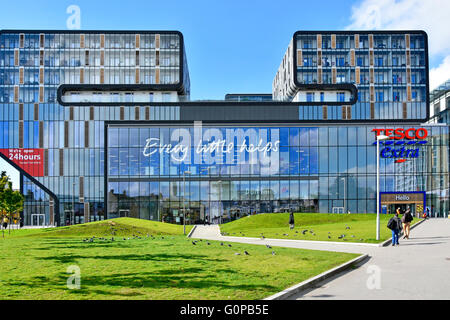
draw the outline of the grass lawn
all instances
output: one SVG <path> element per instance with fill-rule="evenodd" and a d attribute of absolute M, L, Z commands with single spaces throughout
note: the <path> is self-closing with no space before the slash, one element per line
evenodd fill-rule
<path fill-rule="evenodd" d="M 356 242 L 377 243 L 382 242 L 391 237 L 391 230 L 386 227 L 388 221 L 393 215 L 380 214 L 380 241 L 376 241 L 376 214 L 333 214 L 311 213 L 294 213 L 295 228 L 290 231 L 289 224 L 289 213 L 274 213 L 272 214 L 260 214 L 252 216 L 248 216 L 220 226 L 221 232 L 225 235 L 233 236 L 260 237 L 284 239 L 307 240 L 333 241 L 342 242 Z M 414 217 L 413 224 L 421 220 Z M 345 237 L 339 238 L 341 235 L 345 235 Z M 303 234 L 304 229 L 308 231 Z"/>
<path fill-rule="evenodd" d="M 183 226 L 128 218 L 110 220 L 60 228 L 35 230 L 15 230 L 0 239 L 1 258 L 0 263 L 0 294 L 3 299 L 192 299 L 206 300 L 211 299 L 229 300 L 236 299 L 261 299 L 343 263 L 358 256 L 353 254 L 274 247 L 270 250 L 264 246 L 231 243 L 232 247 L 228 247 L 228 243 L 200 241 L 193 245 L 192 240 L 183 236 Z M 66 269 L 74 264 L 81 269 L 81 289 L 68 289 L 66 285 L 69 274 Z M 82 241 L 95 235 L 93 242 Z M 112 231 L 116 233 L 111 242 Z M 109 240 L 101 240 L 97 237 L 104 237 Z M 245 249 L 251 255 L 244 255 Z M 272 255 L 272 249 L 277 253 Z"/>

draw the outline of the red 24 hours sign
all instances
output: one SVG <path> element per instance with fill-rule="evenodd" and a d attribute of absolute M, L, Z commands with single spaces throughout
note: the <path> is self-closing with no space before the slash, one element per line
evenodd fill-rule
<path fill-rule="evenodd" d="M 8 157 L 11 161 L 17 165 L 22 169 L 31 175 L 35 177 L 39 177 L 44 175 L 44 149 L 19 149 L 0 149 L 0 152 Z"/>

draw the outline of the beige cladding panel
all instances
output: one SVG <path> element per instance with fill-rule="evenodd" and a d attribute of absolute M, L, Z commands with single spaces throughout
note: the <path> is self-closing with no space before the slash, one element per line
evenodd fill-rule
<path fill-rule="evenodd" d="M 19 102 L 19 86 L 14 86 L 14 102 L 17 103 Z"/>
<path fill-rule="evenodd" d="M 336 67 L 332 67 L 332 83 L 335 84 L 336 84 L 336 72 L 337 74 L 336 70 Z"/>
<path fill-rule="evenodd" d="M 19 66 L 19 49 L 15 49 L 14 52 L 14 66 Z"/>
<path fill-rule="evenodd" d="M 80 34 L 80 48 L 84 48 L 85 46 L 85 36 L 84 34 Z"/>
<path fill-rule="evenodd" d="M 411 101 L 412 99 L 411 89 L 411 85 L 409 83 L 407 86 L 407 101 Z"/>
<path fill-rule="evenodd" d="M 44 66 L 44 50 L 40 50 L 40 61 L 39 65 L 42 66 Z"/>
<path fill-rule="evenodd" d="M 104 60 L 105 54 L 104 50 L 101 50 L 100 53 L 100 65 L 103 66 L 104 66 Z"/>
<path fill-rule="evenodd" d="M 334 49 L 336 48 L 336 34 L 332 34 L 331 37 L 331 48 Z"/>
<path fill-rule="evenodd" d="M 323 108 L 323 120 L 327 120 L 328 119 L 327 114 L 327 109 L 328 107 L 326 106 L 321 107 Z"/>
<path fill-rule="evenodd" d="M 350 51 L 350 66 L 355 66 L 355 51 L 356 50 L 352 49 Z"/>
<path fill-rule="evenodd" d="M 19 69 L 19 84 L 24 84 L 24 69 L 25 68 L 21 67 Z"/>
<path fill-rule="evenodd" d="M 374 66 L 374 52 L 373 50 L 369 50 L 369 64 L 370 66 Z"/>
<path fill-rule="evenodd" d="M 100 84 L 104 84 L 105 79 L 104 72 L 105 74 L 104 69 L 105 68 L 100 68 Z"/>
<path fill-rule="evenodd" d="M 140 48 L 140 34 L 136 34 L 135 37 L 135 48 Z"/>
<path fill-rule="evenodd" d="M 347 108 L 347 119 L 350 120 L 351 120 L 352 116 L 351 111 L 351 106 L 349 106 L 345 107 Z"/>
<path fill-rule="evenodd" d="M 373 34 L 369 34 L 368 36 L 369 42 L 369 48 L 373 49 L 374 45 Z"/>
<path fill-rule="evenodd" d="M 44 88 L 45 87 L 41 86 L 39 88 L 39 101 L 40 103 L 44 103 Z"/>
<path fill-rule="evenodd" d="M 373 68 L 369 68 L 369 80 L 370 84 L 373 84 L 374 82 L 374 68 L 372 67 Z"/>
<path fill-rule="evenodd" d="M 317 52 L 317 64 L 318 66 L 322 66 L 322 52 L 323 51 L 319 50 Z"/>
<path fill-rule="evenodd" d="M 24 48 L 24 40 L 25 34 L 21 33 L 19 36 L 19 46 L 20 48 Z"/>
<path fill-rule="evenodd" d="M 320 68 L 317 68 L 317 80 L 318 84 L 321 84 L 322 82 L 322 68 L 318 67 Z"/>
<path fill-rule="evenodd" d="M 370 118 L 373 119 L 375 118 L 375 110 L 374 103 L 372 102 L 370 102 Z"/>
<path fill-rule="evenodd" d="M 45 36 L 44 34 L 40 34 L 39 36 L 40 42 L 40 48 L 44 48 Z"/>
<path fill-rule="evenodd" d="M 35 121 L 39 120 L 39 105 L 40 104 L 36 103 L 34 105 L 34 119 Z"/>
<path fill-rule="evenodd" d="M 405 34 L 405 40 L 406 48 L 409 49 L 410 47 L 410 34 Z"/>
<path fill-rule="evenodd" d="M 410 84 L 411 82 L 411 68 L 407 67 L 406 70 L 406 78 L 407 84 Z"/>
<path fill-rule="evenodd" d="M 18 142 L 19 148 L 23 148 L 23 125 L 24 125 L 23 121 L 19 121 L 18 125 L 19 133 L 19 140 Z M 22 111 L 23 109 L 23 104 L 21 105 L 22 107 Z M 22 112 L 23 114 L 23 111 Z M 20 116 L 19 117 L 20 119 Z"/>
<path fill-rule="evenodd" d="M 356 84 L 360 84 L 360 67 L 356 67 L 355 70 L 355 82 Z"/>
<path fill-rule="evenodd" d="M 342 119 L 345 120 L 347 118 L 346 115 L 346 108 L 347 107 L 343 106 L 341 108 L 342 115 Z"/>
<path fill-rule="evenodd" d="M 374 85 L 372 84 L 368 87 L 370 88 L 369 92 L 370 90 L 370 102 L 374 102 L 375 100 L 375 94 Z"/>
<path fill-rule="evenodd" d="M 160 34 L 156 34 L 155 37 L 155 48 L 158 49 L 160 48 Z"/>
<path fill-rule="evenodd" d="M 100 48 L 104 48 L 105 46 L 105 34 L 101 34 L 100 37 Z"/>
<path fill-rule="evenodd" d="M 159 84 L 160 82 L 160 70 L 161 69 L 157 68 L 155 70 L 155 84 Z"/>
<path fill-rule="evenodd" d="M 411 59 L 410 50 L 406 50 L 406 66 L 410 66 L 411 64 Z"/>
<path fill-rule="evenodd" d="M 317 46 L 318 50 L 320 48 L 322 48 L 322 36 L 321 34 L 317 34 Z"/>
<path fill-rule="evenodd" d="M 359 46 L 359 34 L 355 34 L 354 37 L 354 44 L 355 48 L 357 48 L 358 50 Z"/>
<path fill-rule="evenodd" d="M 140 70 L 141 69 L 137 68 L 135 70 L 135 83 L 138 84 L 139 84 L 140 80 Z"/>
<path fill-rule="evenodd" d="M 303 65 L 302 50 L 297 50 L 297 66 L 300 67 Z"/>
<path fill-rule="evenodd" d="M 402 111 L 403 119 L 407 119 L 407 104 L 408 103 L 404 102 L 402 104 Z"/>
<path fill-rule="evenodd" d="M 41 67 L 39 69 L 39 84 L 42 84 L 40 85 L 44 84 L 44 69 L 45 68 Z"/>
<path fill-rule="evenodd" d="M 84 68 L 80 68 L 80 84 L 83 84 L 84 82 Z"/>

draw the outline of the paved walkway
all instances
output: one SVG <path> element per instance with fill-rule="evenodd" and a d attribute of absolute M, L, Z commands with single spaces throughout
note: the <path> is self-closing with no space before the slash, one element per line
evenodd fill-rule
<path fill-rule="evenodd" d="M 295 295 L 290 299 L 342 299 L 346 300 L 359 299 L 385 299 L 389 300 L 394 299 L 418 300 L 423 299 L 450 299 L 450 219 L 430 219 L 413 229 L 409 240 L 400 240 L 400 246 L 381 247 L 366 245 L 358 245 L 346 243 L 320 243 L 308 241 L 286 240 L 273 240 L 253 238 L 233 237 L 225 237 L 220 235 L 218 226 L 198 226 L 191 236 L 193 238 L 239 242 L 244 243 L 309 249 L 358 253 L 367 253 L 371 258 L 357 269 L 342 273 L 333 278 L 329 279 L 314 289 Z"/>

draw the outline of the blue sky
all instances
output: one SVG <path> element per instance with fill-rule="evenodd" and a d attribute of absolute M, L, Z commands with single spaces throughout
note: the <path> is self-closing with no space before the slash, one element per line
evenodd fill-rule
<path fill-rule="evenodd" d="M 184 36 L 191 81 L 191 99 L 223 99 L 226 93 L 270 93 L 272 81 L 293 33 L 298 30 L 339 30 L 350 29 L 359 30 L 382 29 L 422 29 L 428 32 L 430 48 L 430 88 L 450 78 L 450 21 L 447 16 L 450 11 L 450 1 L 446 0 L 324 0 L 316 1 L 258 0 L 190 0 L 152 1 L 132 0 L 122 1 L 86 0 L 55 1 L 20 0 L 16 1 L 3 1 L 0 13 L 0 29 L 66 29 L 66 21 L 70 15 L 66 11 L 70 5 L 78 5 L 81 11 L 81 30 L 115 30 L 180 30 Z M 5 166 L 0 163 L 0 171 Z"/>

